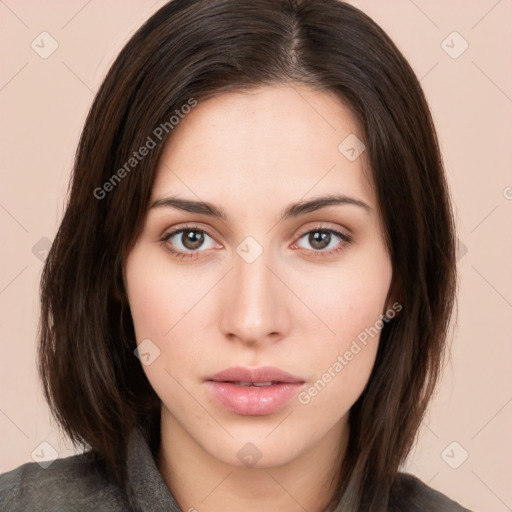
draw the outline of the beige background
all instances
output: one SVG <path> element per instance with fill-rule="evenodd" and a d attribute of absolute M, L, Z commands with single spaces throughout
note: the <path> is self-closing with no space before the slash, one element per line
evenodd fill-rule
<path fill-rule="evenodd" d="M 350 2 L 367 13 L 386 30 L 410 62 L 424 88 L 437 125 L 456 210 L 460 244 L 460 288 L 458 325 L 454 330 L 452 351 L 438 392 L 405 469 L 474 511 L 512 511 L 512 387 L 511 370 L 512 353 L 509 322 L 512 317 L 512 172 L 512 69 L 510 58 L 512 54 L 512 0 L 354 0 Z M 29 461 L 74 454 L 69 441 L 60 437 L 51 421 L 38 384 L 35 362 L 39 280 L 44 255 L 61 219 L 69 174 L 78 137 L 93 97 L 113 58 L 142 22 L 164 3 L 138 0 L 88 0 L 58 1 L 0 0 L 0 41 L 2 50 L 0 78 L 1 154 L 0 222 L 2 237 L 0 276 L 1 345 L 0 374 L 0 473 Z M 43 54 L 57 44 L 58 48 L 49 56 Z"/>

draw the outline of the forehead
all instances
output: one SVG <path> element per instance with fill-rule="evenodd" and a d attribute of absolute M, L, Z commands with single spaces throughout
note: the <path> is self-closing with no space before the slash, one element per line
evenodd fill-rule
<path fill-rule="evenodd" d="M 343 141 L 362 139 L 359 127 L 352 113 L 333 93 L 315 90 L 296 85 L 262 87 L 253 91 L 221 94 L 201 102 L 186 115 L 173 130 L 160 157 L 152 195 L 153 200 L 167 195 L 181 195 L 219 202 L 228 200 L 236 202 L 246 210 L 271 205 L 266 199 L 272 198 L 280 202 L 295 201 L 307 195 L 318 195 L 324 193 L 340 193 L 358 197 L 368 203 L 375 203 L 372 187 L 365 177 L 366 156 L 364 152 L 353 161 L 339 148 Z"/>

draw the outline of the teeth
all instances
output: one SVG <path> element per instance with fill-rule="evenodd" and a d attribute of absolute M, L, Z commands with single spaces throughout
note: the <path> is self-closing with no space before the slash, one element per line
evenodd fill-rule
<path fill-rule="evenodd" d="M 278 383 L 273 381 L 265 382 L 260 382 L 256 383 L 239 381 L 234 381 L 233 384 L 242 386 L 251 387 L 249 386 L 261 387 L 268 386 Z"/>

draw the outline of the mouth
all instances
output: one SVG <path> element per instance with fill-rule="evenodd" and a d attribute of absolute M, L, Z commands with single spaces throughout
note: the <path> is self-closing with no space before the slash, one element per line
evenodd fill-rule
<path fill-rule="evenodd" d="M 305 382 L 304 380 L 276 367 L 267 366 L 254 369 L 239 367 L 228 368 L 206 379 L 206 384 L 215 400 L 224 408 L 239 415 L 250 416 L 259 416 L 271 414 L 278 411 L 298 392 Z"/>
<path fill-rule="evenodd" d="M 265 387 L 284 383 L 279 381 L 261 382 L 251 382 L 233 381 L 232 384 L 241 386 L 252 387 Z M 231 381 L 224 381 L 222 382 L 227 382 L 229 383 Z"/>
<path fill-rule="evenodd" d="M 271 366 L 265 366 L 252 369 L 240 366 L 224 369 L 205 380 L 219 382 L 230 382 L 248 386 L 252 385 L 261 386 L 288 383 L 292 384 L 305 382 L 304 380 L 294 375 L 279 368 Z"/>

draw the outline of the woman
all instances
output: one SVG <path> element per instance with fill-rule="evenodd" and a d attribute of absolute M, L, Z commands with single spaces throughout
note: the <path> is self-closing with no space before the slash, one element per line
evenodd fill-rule
<path fill-rule="evenodd" d="M 39 352 L 40 371 L 48 403 L 67 436 L 89 448 L 84 454 L 57 460 L 44 470 L 33 462 L 0 476 L 0 510 L 37 510 L 358 511 L 467 510 L 399 469 L 411 447 L 438 377 L 456 290 L 454 224 L 436 134 L 422 90 L 409 65 L 385 33 L 358 9 L 337 0 L 172 0 L 147 21 L 125 46 L 103 82 L 87 119 L 78 148 L 67 210 L 44 267 L 41 285 L 42 310 Z"/>

